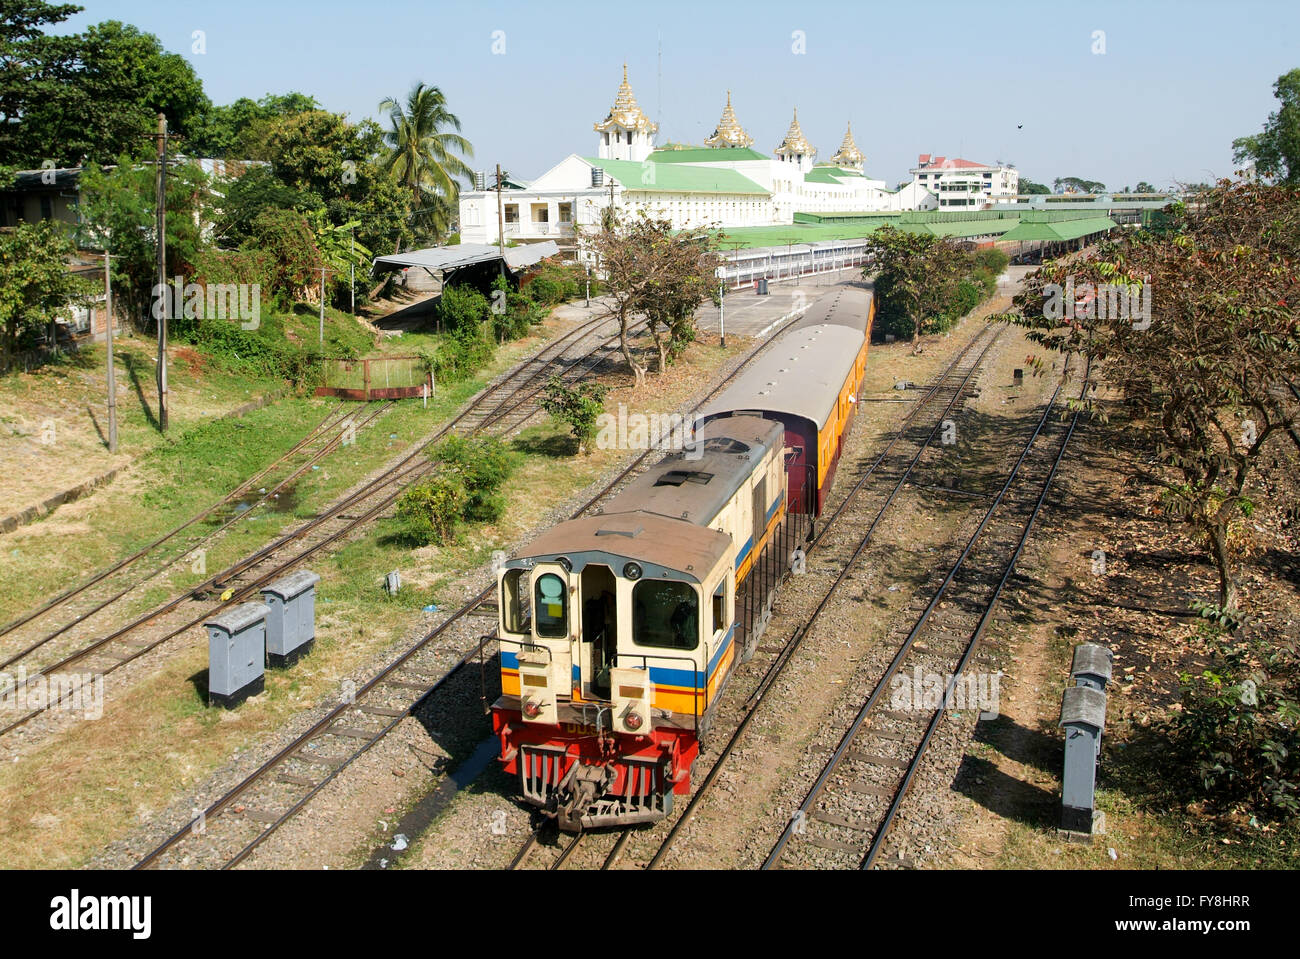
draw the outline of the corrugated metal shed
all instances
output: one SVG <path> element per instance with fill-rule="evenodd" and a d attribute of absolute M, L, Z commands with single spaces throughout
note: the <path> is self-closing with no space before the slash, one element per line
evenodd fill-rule
<path fill-rule="evenodd" d="M 417 266 L 432 270 L 452 270 L 482 262 L 500 259 L 500 251 L 497 245 L 479 244 L 462 244 L 454 246 L 428 248 L 383 256 L 375 257 L 374 268 L 392 270 Z M 547 257 L 558 254 L 559 249 L 554 240 L 504 249 L 507 267 L 516 270 L 532 265 Z"/>

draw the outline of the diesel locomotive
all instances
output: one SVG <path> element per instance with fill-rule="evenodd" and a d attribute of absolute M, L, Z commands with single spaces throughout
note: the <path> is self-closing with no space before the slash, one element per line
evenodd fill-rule
<path fill-rule="evenodd" d="M 506 771 L 517 775 L 523 798 L 569 831 L 653 821 L 670 814 L 674 797 L 689 794 L 694 763 L 734 667 L 754 653 L 791 554 L 823 507 L 861 389 L 874 306 L 869 292 L 848 286 L 822 296 L 703 411 L 691 448 L 670 452 L 593 514 L 557 524 L 527 544 L 498 571 L 501 697 L 490 708 Z"/>

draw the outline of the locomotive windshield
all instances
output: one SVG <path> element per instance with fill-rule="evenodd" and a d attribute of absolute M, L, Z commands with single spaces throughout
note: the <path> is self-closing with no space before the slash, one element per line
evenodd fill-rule
<path fill-rule="evenodd" d="M 698 644 L 698 599 L 692 587 L 685 582 L 643 580 L 635 585 L 633 592 L 633 641 L 639 645 L 688 650 L 695 649 Z"/>
<path fill-rule="evenodd" d="M 567 614 L 567 593 L 564 580 L 556 574 L 546 573 L 536 579 L 534 604 L 538 637 L 550 638 L 564 638 L 568 635 Z"/>

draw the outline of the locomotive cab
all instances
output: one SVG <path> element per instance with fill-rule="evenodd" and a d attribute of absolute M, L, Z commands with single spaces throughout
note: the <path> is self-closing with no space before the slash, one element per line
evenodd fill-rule
<path fill-rule="evenodd" d="M 492 710 L 507 770 L 519 773 L 525 798 L 569 828 L 661 818 L 670 806 L 672 792 L 689 789 L 689 770 L 698 750 L 697 736 L 732 662 L 734 548 L 730 537 L 719 531 L 649 513 L 634 512 L 584 518 L 562 524 L 536 541 L 527 555 L 510 560 L 499 573 L 499 628 L 502 693 Z M 563 555 L 547 551 L 550 536 L 567 548 Z"/>

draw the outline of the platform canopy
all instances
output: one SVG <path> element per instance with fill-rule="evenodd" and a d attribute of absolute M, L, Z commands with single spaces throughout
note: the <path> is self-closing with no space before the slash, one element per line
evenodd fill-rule
<path fill-rule="evenodd" d="M 389 271 L 421 266 L 430 271 L 450 271 L 481 263 L 501 260 L 501 251 L 498 246 L 486 244 L 460 244 L 454 246 L 434 247 L 375 257 L 374 268 L 378 271 Z M 558 254 L 559 250 L 557 243 L 548 240 L 538 243 L 506 248 L 504 252 L 507 267 L 515 271 L 531 266 L 548 257 Z"/>
<path fill-rule="evenodd" d="M 1064 242 L 1116 229 L 1118 225 L 1111 219 L 1103 216 L 1085 217 L 1050 221 L 1033 219 L 1028 214 L 1022 218 L 1016 227 L 1003 234 L 1000 239 L 1004 241 L 1022 241 Z"/>

